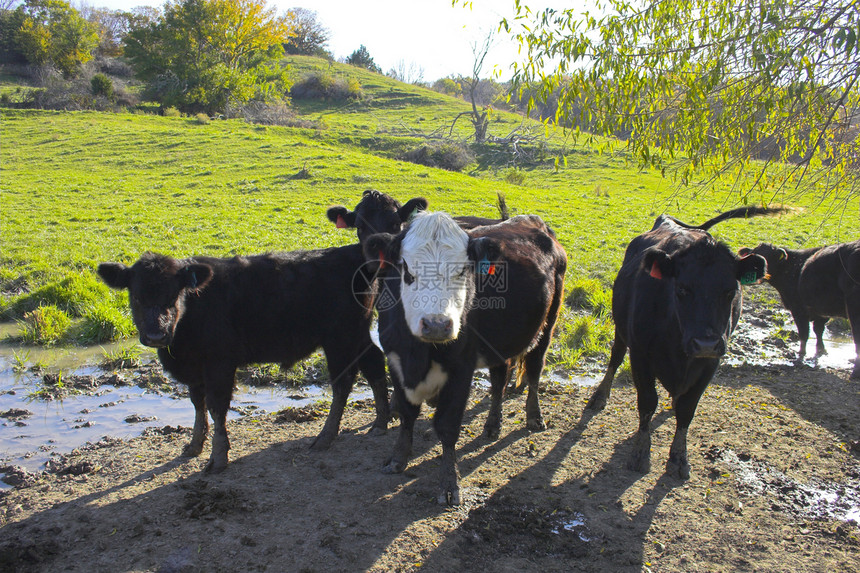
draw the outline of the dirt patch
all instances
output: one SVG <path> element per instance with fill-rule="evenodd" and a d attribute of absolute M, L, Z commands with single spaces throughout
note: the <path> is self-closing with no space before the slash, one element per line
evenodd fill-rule
<path fill-rule="evenodd" d="M 689 446 L 692 476 L 686 483 L 663 474 L 675 423 L 666 395 L 655 418 L 651 473 L 640 475 L 624 469 L 636 424 L 635 391 L 623 384 L 616 388 L 605 411 L 592 416 L 583 411 L 590 388 L 552 386 L 541 394 L 548 430 L 532 434 L 525 428 L 524 399 L 515 395 L 506 401 L 501 437 L 495 443 L 480 437 L 489 400 L 481 388 L 474 389 L 458 446 L 463 505 L 451 509 L 435 504 L 439 447 L 425 412 L 417 423 L 413 461 L 402 475 L 390 476 L 379 471 L 395 442 L 397 424 L 384 436 L 367 436 L 374 414 L 370 401 L 357 402 L 346 410 L 341 434 L 327 453 L 308 451 L 326 416 L 316 407 L 230 421 L 231 462 L 226 472 L 212 477 L 201 472 L 209 451 L 194 460 L 179 457 L 191 430 L 167 427 L 127 441 L 107 439 L 77 450 L 53 463 L 49 472 L 25 477 L 15 489 L 0 493 L 0 569 L 11 571 L 459 571 L 470 570 L 515 571 L 860 571 L 860 532 L 843 495 L 833 514 L 812 510 L 822 499 L 796 493 L 806 487 L 856 488 L 860 470 L 857 451 L 860 384 L 848 380 L 848 372 L 789 366 L 769 367 L 723 367 L 706 393 L 691 428 Z M 772 487 L 751 488 L 748 473 L 734 459 L 745 461 Z"/>

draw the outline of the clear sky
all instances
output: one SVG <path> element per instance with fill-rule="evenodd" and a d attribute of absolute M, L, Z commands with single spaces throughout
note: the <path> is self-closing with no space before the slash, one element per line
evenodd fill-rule
<path fill-rule="evenodd" d="M 402 61 L 407 71 L 411 64 L 424 69 L 423 79 L 429 82 L 454 74 L 471 75 L 474 58 L 472 44 L 482 45 L 489 31 L 496 31 L 500 20 L 513 14 L 514 0 L 474 0 L 471 8 L 460 5 L 452 7 L 451 0 L 304 0 L 269 0 L 268 5 L 283 11 L 297 6 L 317 11 L 317 18 L 332 34 L 327 48 L 340 60 L 364 44 L 378 66 L 386 73 Z M 518 58 L 518 44 L 502 32 L 495 34 L 494 46 L 485 61 L 481 76 L 488 77 L 496 66 L 502 73 L 502 79 L 510 78 L 510 65 Z M 161 6 L 164 2 L 156 0 L 86 0 L 86 5 L 127 10 L 140 5 Z M 559 0 L 525 0 L 533 10 L 550 6 L 558 8 L 585 5 L 584 0 L 563 2 Z"/>

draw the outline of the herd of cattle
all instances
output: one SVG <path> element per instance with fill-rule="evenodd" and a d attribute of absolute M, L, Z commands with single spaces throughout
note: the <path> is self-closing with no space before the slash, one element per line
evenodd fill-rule
<path fill-rule="evenodd" d="M 205 471 L 218 472 L 227 466 L 229 445 L 226 422 L 237 366 L 271 361 L 288 366 L 323 348 L 334 392 L 328 418 L 311 447 L 326 450 L 337 436 L 346 401 L 360 370 L 373 390 L 376 414 L 370 433 L 384 434 L 393 411 L 400 417 L 400 430 L 392 454 L 382 468 L 387 473 L 403 472 L 411 455 L 414 424 L 424 401 L 435 405 L 434 428 L 442 444 L 440 503 L 460 503 L 455 449 L 475 369 L 489 368 L 492 398 L 483 433 L 492 440 L 500 436 L 502 399 L 512 372 L 517 369 L 528 385 L 526 408 L 528 429 L 544 430 L 538 398 L 539 381 L 562 300 L 567 255 L 551 229 L 538 216 L 509 216 L 503 207 L 500 220 L 426 212 L 427 200 L 417 197 L 402 205 L 386 194 L 368 190 L 353 212 L 341 206 L 331 207 L 326 215 L 340 228 L 356 228 L 360 243 L 343 247 L 229 258 L 196 257 L 180 260 L 148 252 L 130 267 L 120 263 L 102 263 L 97 272 L 110 287 L 128 290 L 132 314 L 142 344 L 156 348 L 163 368 L 187 387 L 196 412 L 192 437 L 183 454 L 196 457 L 202 452 L 209 430 L 207 409 L 214 426 L 211 455 Z M 631 240 L 613 288 L 614 341 L 607 371 L 586 407 L 598 411 L 606 405 L 615 373 L 629 349 L 631 371 L 638 398 L 639 424 L 629 468 L 644 472 L 650 467 L 650 422 L 658 404 L 656 378 L 672 396 L 677 426 L 666 471 L 685 480 L 690 474 L 685 438 L 699 400 L 716 370 L 741 313 L 741 285 L 767 280 L 775 287 L 796 321 L 803 358 L 811 320 L 817 337 L 816 354 L 824 352 L 822 333 L 827 317 L 848 316 L 857 341 L 860 324 L 860 241 L 798 252 L 765 244 L 735 253 L 708 233 L 708 229 L 724 219 L 774 214 L 781 210 L 751 207 L 732 210 L 695 227 L 663 214 L 650 230 Z M 378 313 L 379 350 L 370 337 L 374 308 Z M 394 388 L 389 406 L 386 360 Z M 860 360 L 851 375 L 860 378 Z"/>

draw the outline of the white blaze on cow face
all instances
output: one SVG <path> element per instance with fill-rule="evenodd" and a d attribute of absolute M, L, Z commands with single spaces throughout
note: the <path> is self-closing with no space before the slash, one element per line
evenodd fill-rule
<path fill-rule="evenodd" d="M 467 255 L 468 236 L 451 217 L 444 213 L 420 213 L 414 219 L 403 238 L 401 248 L 401 298 L 407 324 L 412 334 L 423 341 L 437 343 L 449 342 L 457 338 L 466 307 L 473 269 Z"/>

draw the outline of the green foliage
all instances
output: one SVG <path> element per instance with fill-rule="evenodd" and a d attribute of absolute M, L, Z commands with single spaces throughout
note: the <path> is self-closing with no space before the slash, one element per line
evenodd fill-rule
<path fill-rule="evenodd" d="M 382 69 L 378 66 L 370 55 L 366 47 L 363 44 L 345 59 L 346 63 L 350 65 L 366 69 L 373 72 L 381 73 Z"/>
<path fill-rule="evenodd" d="M 0 63 L 23 64 L 27 62 L 26 56 L 19 41 L 18 34 L 22 27 L 26 16 L 23 10 L 0 10 Z"/>
<path fill-rule="evenodd" d="M 27 0 L 15 10 L 21 14 L 15 18 L 20 19 L 20 25 L 14 37 L 15 47 L 26 59 L 29 63 L 40 66 L 52 64 L 67 77 L 76 75 L 81 65 L 92 58 L 92 51 L 98 44 L 98 34 L 95 26 L 88 22 L 67 2 L 60 0 Z"/>
<path fill-rule="evenodd" d="M 183 0 L 165 6 L 164 16 L 132 30 L 124 40 L 124 52 L 139 78 L 146 82 L 149 96 L 164 105 L 176 107 L 186 112 L 222 113 L 253 99 L 268 101 L 283 99 L 290 86 L 285 72 L 270 65 L 283 54 L 282 44 L 291 37 L 290 23 L 265 7 L 265 0 L 246 0 L 242 2 L 229 2 L 225 0 Z"/>
<path fill-rule="evenodd" d="M 207 114 L 203 113 L 199 113 L 195 115 L 195 122 L 198 124 L 202 125 L 206 125 L 210 123 L 211 121 L 210 117 Z"/>
<path fill-rule="evenodd" d="M 860 45 L 857 41 L 860 13 L 852 0 L 821 3 L 789 0 L 740 2 L 697 0 L 632 4 L 624 0 L 607 0 L 596 13 L 577 14 L 577 9 L 534 11 L 517 1 L 515 18 L 502 26 L 516 34 L 527 60 L 515 68 L 514 83 L 542 101 L 558 98 L 556 120 L 599 134 L 622 134 L 628 151 L 642 164 L 675 174 L 684 183 L 692 183 L 694 176 L 705 176 L 698 180 L 717 185 L 758 169 L 758 178 L 741 177 L 735 186 L 740 202 L 750 202 L 764 185 L 785 193 L 811 191 L 822 194 L 855 189 L 857 148 L 855 124 L 860 100 L 856 83 L 860 73 Z M 776 161 L 752 163 L 758 158 Z"/>
<path fill-rule="evenodd" d="M 116 96 L 114 89 L 113 81 L 109 77 L 101 73 L 97 73 L 91 79 L 92 93 L 97 96 L 102 96 L 112 101 Z"/>
<path fill-rule="evenodd" d="M 521 169 L 511 168 L 504 173 L 504 180 L 509 183 L 513 185 L 521 186 L 525 183 L 526 177 L 525 173 Z"/>
<path fill-rule="evenodd" d="M 25 343 L 45 345 L 52 345 L 64 338 L 71 323 L 71 319 L 63 310 L 52 305 L 45 305 L 24 314 L 21 321 L 22 331 L 22 338 Z"/>
<path fill-rule="evenodd" d="M 182 113 L 177 108 L 173 107 L 167 107 L 162 110 L 162 115 L 165 117 L 182 117 Z"/>

